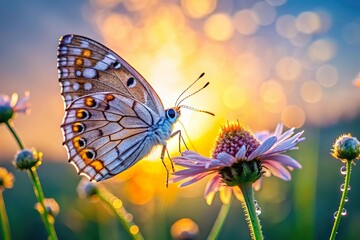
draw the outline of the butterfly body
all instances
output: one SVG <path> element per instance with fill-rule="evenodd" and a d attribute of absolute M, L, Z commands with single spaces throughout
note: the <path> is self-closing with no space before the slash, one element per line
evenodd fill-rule
<path fill-rule="evenodd" d="M 61 128 L 64 136 L 64 144 L 68 153 L 69 162 L 74 165 L 78 173 L 86 176 L 91 180 L 100 181 L 111 177 L 127 169 L 146 156 L 157 145 L 163 145 L 163 153 L 166 146 L 166 141 L 172 136 L 173 126 L 180 116 L 180 108 L 176 107 L 165 110 L 160 99 L 156 93 L 142 76 L 124 60 L 115 53 L 99 43 L 86 37 L 74 35 L 67 35 L 60 38 L 58 53 L 58 68 L 61 90 L 65 105 L 65 114 Z"/>

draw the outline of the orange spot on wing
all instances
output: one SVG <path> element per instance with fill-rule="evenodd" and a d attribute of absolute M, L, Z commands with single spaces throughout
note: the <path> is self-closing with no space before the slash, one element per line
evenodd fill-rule
<path fill-rule="evenodd" d="M 83 56 L 87 57 L 91 57 L 92 53 L 91 50 L 88 49 L 84 49 L 82 53 L 83 55 Z"/>
<path fill-rule="evenodd" d="M 89 107 L 95 107 L 96 105 L 96 100 L 95 102 L 94 98 L 90 97 L 86 97 L 85 100 L 85 105 Z"/>
<path fill-rule="evenodd" d="M 98 172 L 104 168 L 104 166 L 102 162 L 103 161 L 97 160 L 93 160 L 89 165 L 91 166 Z"/>
<path fill-rule="evenodd" d="M 108 102 L 113 100 L 116 98 L 111 94 L 107 94 L 105 98 L 106 101 Z"/>
<path fill-rule="evenodd" d="M 79 58 L 78 58 L 75 60 L 75 64 L 79 66 L 83 65 L 83 59 Z"/>

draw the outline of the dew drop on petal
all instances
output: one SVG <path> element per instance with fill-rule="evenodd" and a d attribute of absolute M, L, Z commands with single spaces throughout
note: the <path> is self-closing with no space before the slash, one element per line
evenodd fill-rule
<path fill-rule="evenodd" d="M 334 212 L 334 217 L 336 220 L 338 212 L 338 211 Z"/>
<path fill-rule="evenodd" d="M 349 201 L 348 197 L 345 197 L 344 201 L 347 202 Z"/>
<path fill-rule="evenodd" d="M 346 166 L 342 166 L 340 169 L 340 173 L 343 175 L 346 175 L 346 170 L 347 172 Z"/>
<path fill-rule="evenodd" d="M 341 214 L 342 216 L 346 216 L 347 214 L 347 210 L 344 208 L 343 207 Z"/>

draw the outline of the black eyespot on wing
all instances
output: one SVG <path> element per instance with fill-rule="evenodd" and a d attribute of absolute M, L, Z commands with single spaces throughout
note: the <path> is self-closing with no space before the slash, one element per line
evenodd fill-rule
<path fill-rule="evenodd" d="M 136 81 L 134 77 L 130 77 L 129 79 L 128 77 L 127 83 L 127 87 L 131 87 L 130 88 L 135 86 L 136 85 Z"/>

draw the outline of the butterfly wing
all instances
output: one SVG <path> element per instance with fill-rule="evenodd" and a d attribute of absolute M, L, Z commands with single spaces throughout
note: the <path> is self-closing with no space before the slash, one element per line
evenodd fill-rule
<path fill-rule="evenodd" d="M 164 108 L 160 99 L 155 91 L 141 75 L 123 59 L 114 52 L 101 44 L 91 39 L 82 36 L 74 35 L 64 35 L 60 40 L 58 50 L 58 72 L 60 84 L 62 88 L 62 94 L 66 107 L 70 106 L 71 102 L 84 95 L 100 92 L 112 92 L 121 94 L 133 98 L 147 106 L 160 115 L 164 116 Z"/>
<path fill-rule="evenodd" d="M 159 121 L 159 116 L 146 106 L 134 99 L 119 94 L 109 93 L 95 93 L 82 96 L 72 102 L 67 109 L 62 126 L 64 137 L 64 144 L 68 150 L 69 160 L 76 168 L 78 173 L 86 175 L 91 180 L 100 181 L 111 177 L 119 173 L 128 168 L 147 155 L 155 143 L 149 135 L 149 128 Z"/>

